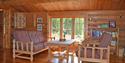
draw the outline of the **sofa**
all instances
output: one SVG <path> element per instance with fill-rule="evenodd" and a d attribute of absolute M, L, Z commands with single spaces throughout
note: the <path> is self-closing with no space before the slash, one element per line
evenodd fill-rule
<path fill-rule="evenodd" d="M 13 58 L 17 58 L 15 57 L 26 59 L 30 59 L 28 60 L 33 61 L 33 55 L 34 55 L 41 52 L 45 50 L 47 50 L 46 41 L 44 36 L 42 32 L 37 31 L 33 31 L 19 30 L 14 30 L 13 35 Z"/>

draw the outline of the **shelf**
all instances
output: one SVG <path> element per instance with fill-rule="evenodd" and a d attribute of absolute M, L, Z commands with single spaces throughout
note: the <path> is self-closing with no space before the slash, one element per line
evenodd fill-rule
<path fill-rule="evenodd" d="M 89 30 L 88 35 L 90 35 L 92 37 L 100 37 L 101 36 L 103 31 L 105 31 L 111 34 L 112 36 L 112 40 L 110 46 L 111 44 L 114 48 L 114 51 L 117 51 L 112 53 L 114 53 L 118 54 L 118 49 L 119 35 L 119 28 L 116 27 L 116 21 L 104 20 L 100 20 L 102 19 L 95 21 L 89 21 L 88 24 L 88 32 Z"/>
<path fill-rule="evenodd" d="M 101 22 L 97 21 L 95 22 L 89 22 L 89 24 L 97 24 L 95 25 L 100 24 L 109 24 L 109 22 L 103 22 L 99 21 Z"/>
<path fill-rule="evenodd" d="M 114 32 L 119 30 L 117 29 L 119 28 L 90 28 L 93 30 L 105 31 L 113 32 L 114 30 Z"/>

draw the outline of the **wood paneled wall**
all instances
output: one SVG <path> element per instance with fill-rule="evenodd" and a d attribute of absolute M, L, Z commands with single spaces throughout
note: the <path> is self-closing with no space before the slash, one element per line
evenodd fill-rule
<path fill-rule="evenodd" d="M 23 30 L 36 31 L 37 31 L 37 18 L 40 17 L 42 18 L 42 32 L 44 35 L 46 39 L 47 42 L 47 13 L 45 12 L 34 13 L 33 11 L 32 13 L 26 12 L 14 12 L 17 13 L 23 13 L 26 17 L 26 27 L 21 29 L 23 29 Z"/>
<path fill-rule="evenodd" d="M 0 11 L 0 49 L 4 48 L 3 47 L 3 11 Z"/>
<path fill-rule="evenodd" d="M 120 11 L 72 11 L 56 12 L 36 12 L 38 13 L 31 12 L 33 13 L 29 12 L 31 13 L 27 12 L 24 12 L 27 17 L 27 18 L 26 22 L 27 20 L 26 28 L 24 29 L 31 30 L 35 30 L 35 32 L 37 28 L 36 27 L 36 23 L 37 17 L 42 17 L 43 19 L 43 23 L 44 23 L 42 32 L 43 32 L 46 38 L 47 41 L 49 29 L 49 25 L 48 24 L 50 23 L 48 23 L 51 17 L 73 17 L 71 18 L 78 17 L 84 17 L 85 19 L 86 24 L 85 27 L 87 27 L 87 24 L 88 18 L 92 17 L 99 18 L 108 18 L 116 20 L 117 24 L 117 26 L 120 30 L 119 37 L 119 46 L 123 46 L 124 45 L 125 47 L 125 38 L 124 40 L 125 36 L 125 26 L 124 28 L 125 22 L 124 23 L 125 19 L 125 11 L 124 10 Z M 13 12 L 12 14 L 10 10 L 8 11 L 6 11 L 5 14 L 5 19 L 6 23 L 5 28 L 6 29 L 4 37 L 5 38 L 4 41 L 4 45 L 6 48 L 10 48 L 11 46 L 10 37 L 11 39 L 11 29 L 12 31 L 11 25 L 11 23 L 13 27 L 13 19 L 10 18 L 13 17 Z M 86 33 L 88 32 L 86 28 L 85 31 L 86 31 L 85 34 L 87 35 Z"/>
<path fill-rule="evenodd" d="M 5 10 L 4 11 L 4 22 L 3 26 L 4 24 L 3 31 L 3 48 L 10 48 L 11 46 L 11 24 L 12 18 L 11 20 L 12 14 L 11 15 L 12 11 L 11 9 L 7 9 Z"/>
<path fill-rule="evenodd" d="M 125 47 L 125 15 L 123 16 L 121 16 L 120 19 L 117 19 L 118 22 L 116 23 L 119 25 L 117 25 L 119 29 L 119 46 L 121 47 Z"/>

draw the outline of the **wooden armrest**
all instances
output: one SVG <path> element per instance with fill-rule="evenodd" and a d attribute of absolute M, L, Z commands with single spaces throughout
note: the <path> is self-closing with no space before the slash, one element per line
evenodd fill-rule
<path fill-rule="evenodd" d="M 90 45 L 99 45 L 101 43 L 97 42 L 88 42 L 86 43 L 78 44 L 79 46 Z"/>
<path fill-rule="evenodd" d="M 95 45 L 99 45 L 101 43 L 99 42 L 86 42 L 82 44 L 88 44 L 89 45 L 90 44 Z"/>
<path fill-rule="evenodd" d="M 101 43 L 99 42 L 88 42 L 84 44 L 92 44 L 95 45 L 93 44 L 98 45 Z"/>
<path fill-rule="evenodd" d="M 86 48 L 93 49 L 100 49 L 104 50 L 105 49 L 109 49 L 110 46 L 106 47 L 95 47 L 83 46 L 80 45 L 80 47 L 84 48 L 88 49 Z"/>
<path fill-rule="evenodd" d="M 94 49 L 92 48 L 97 49 L 107 49 L 109 48 L 101 47 L 83 47 L 85 48 L 89 48 Z"/>

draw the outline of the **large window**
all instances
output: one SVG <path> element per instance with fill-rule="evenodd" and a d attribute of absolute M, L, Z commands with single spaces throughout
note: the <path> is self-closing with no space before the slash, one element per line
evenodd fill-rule
<path fill-rule="evenodd" d="M 84 18 L 52 18 L 51 21 L 51 28 L 50 26 L 51 32 L 50 31 L 51 36 L 54 36 L 57 40 L 62 39 L 65 37 L 66 41 L 68 39 L 73 39 L 71 38 L 78 39 L 84 39 Z"/>

